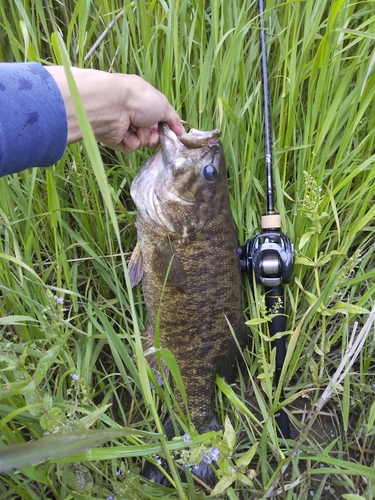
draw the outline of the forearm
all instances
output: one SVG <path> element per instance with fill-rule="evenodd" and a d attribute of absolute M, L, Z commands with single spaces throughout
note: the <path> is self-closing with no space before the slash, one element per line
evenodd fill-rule
<path fill-rule="evenodd" d="M 118 90 L 114 88 L 113 75 L 105 72 L 96 70 L 72 67 L 70 68 L 86 113 L 96 138 L 107 132 L 117 120 L 116 116 L 118 112 L 111 102 L 111 96 L 118 96 Z M 67 144 L 71 144 L 82 139 L 82 135 L 67 81 L 65 70 L 62 66 L 46 66 L 45 68 L 51 75 L 59 87 L 65 106 L 68 122 L 68 131 Z"/>

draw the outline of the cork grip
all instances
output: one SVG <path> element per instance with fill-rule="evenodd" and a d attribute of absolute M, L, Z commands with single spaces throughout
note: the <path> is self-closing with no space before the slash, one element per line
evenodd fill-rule
<path fill-rule="evenodd" d="M 281 227 L 281 219 L 280 214 L 274 213 L 276 214 L 266 215 L 262 216 L 262 228 L 265 229 L 280 229 Z"/>

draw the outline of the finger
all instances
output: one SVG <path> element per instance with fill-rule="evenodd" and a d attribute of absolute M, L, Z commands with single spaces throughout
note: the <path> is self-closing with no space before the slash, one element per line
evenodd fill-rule
<path fill-rule="evenodd" d="M 140 146 L 138 147 L 143 147 L 148 146 L 151 138 L 151 132 L 150 128 L 146 127 L 141 127 L 143 128 L 137 128 L 136 130 L 136 134 L 138 138 L 140 141 Z"/>
<path fill-rule="evenodd" d="M 175 110 L 170 104 L 167 109 L 167 111 L 165 115 L 161 121 L 166 122 L 171 130 L 178 136 L 182 135 L 185 131 L 180 118 L 176 111 Z"/>
<path fill-rule="evenodd" d="M 137 128 L 131 126 L 124 136 L 123 140 L 120 144 L 116 149 L 122 149 L 123 147 L 123 152 L 129 153 L 139 148 L 145 147 L 147 146 L 153 148 L 157 146 L 158 142 L 158 136 L 157 131 L 151 129 L 147 127 L 143 127 Z"/>
<path fill-rule="evenodd" d="M 152 129 L 150 132 L 150 139 L 148 145 L 148 146 L 150 149 L 154 149 L 159 146 L 160 142 L 159 133 L 158 135 L 158 130 Z"/>
<path fill-rule="evenodd" d="M 115 148 L 125 153 L 129 153 L 134 151 L 140 147 L 141 145 L 141 141 L 138 136 L 137 133 L 129 129 L 125 134 L 122 140 L 119 145 Z"/>

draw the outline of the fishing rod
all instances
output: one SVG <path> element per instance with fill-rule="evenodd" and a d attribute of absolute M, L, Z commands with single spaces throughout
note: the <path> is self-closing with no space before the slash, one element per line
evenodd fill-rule
<path fill-rule="evenodd" d="M 269 335 L 273 340 L 271 346 L 276 349 L 276 361 L 275 384 L 278 385 L 286 353 L 286 345 L 285 336 L 274 338 L 278 334 L 286 331 L 286 317 L 284 313 L 284 292 L 283 285 L 290 282 L 292 275 L 294 255 L 294 248 L 290 239 L 281 232 L 281 215 L 274 210 L 274 195 L 272 165 L 272 150 L 271 127 L 267 56 L 266 45 L 266 34 L 264 26 L 264 5 L 263 0 L 259 0 L 260 38 L 264 126 L 265 170 L 266 178 L 266 214 L 262 216 L 261 225 L 263 232 L 250 239 L 240 249 L 241 270 L 251 275 L 253 274 L 257 283 L 262 284 L 266 288 L 265 299 L 267 311 L 273 315 L 272 319 L 269 323 Z M 290 438 L 290 426 L 288 416 L 282 408 L 275 417 L 278 425 L 279 435 L 287 439 Z"/>

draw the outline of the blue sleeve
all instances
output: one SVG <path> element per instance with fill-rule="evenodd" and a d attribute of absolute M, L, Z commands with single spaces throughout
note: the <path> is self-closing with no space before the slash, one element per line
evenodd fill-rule
<path fill-rule="evenodd" d="M 0 63 L 0 176 L 18 172 L 27 168 L 37 166 L 51 166 L 63 155 L 67 140 L 67 119 L 65 107 L 59 88 L 50 74 L 42 65 L 35 63 Z"/>

